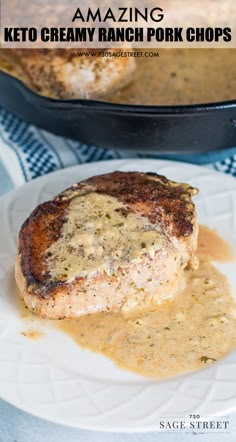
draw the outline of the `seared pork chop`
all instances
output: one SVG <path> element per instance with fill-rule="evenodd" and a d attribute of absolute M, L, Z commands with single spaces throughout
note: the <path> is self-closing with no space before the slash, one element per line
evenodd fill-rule
<path fill-rule="evenodd" d="M 103 57 L 99 56 L 99 50 L 83 50 L 83 56 L 81 50 L 71 49 L 12 49 L 11 54 L 14 58 L 16 63 L 21 65 L 23 70 L 29 77 L 36 90 L 47 96 L 63 99 L 84 98 L 104 99 L 129 83 L 133 74 L 135 66 L 134 58 L 130 57 Z M 89 56 L 89 52 L 94 52 L 95 56 Z M 120 51 L 117 49 L 111 49 L 114 53 Z"/>
<path fill-rule="evenodd" d="M 126 309 L 149 302 L 160 303 L 164 300 L 173 298 L 183 284 L 183 269 L 194 261 L 198 232 L 194 205 L 191 198 L 198 191 L 188 185 L 173 182 L 164 177 L 153 173 L 124 172 L 120 171 L 90 178 L 74 185 L 51 200 L 38 206 L 24 223 L 20 231 L 16 267 L 16 279 L 20 293 L 29 309 L 43 317 L 54 319 L 63 318 L 74 318 L 93 312 Z"/>

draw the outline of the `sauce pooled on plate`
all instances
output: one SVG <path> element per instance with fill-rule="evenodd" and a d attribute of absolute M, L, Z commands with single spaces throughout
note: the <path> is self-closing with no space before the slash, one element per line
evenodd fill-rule
<path fill-rule="evenodd" d="M 47 321 L 72 338 L 80 346 L 102 354 L 113 360 L 119 367 L 150 378 L 165 378 L 202 368 L 220 359 L 234 348 L 236 344 L 236 304 L 232 296 L 230 287 L 226 277 L 212 265 L 211 260 L 226 262 L 233 259 L 232 251 L 226 242 L 215 232 L 204 226 L 200 226 L 198 254 L 200 262 L 198 270 L 189 269 L 185 271 L 186 288 L 171 301 L 166 301 L 159 305 L 149 305 L 143 308 L 138 307 L 128 314 L 123 312 L 111 313 L 99 313 L 83 316 L 76 320 Z M 24 308 L 22 316 L 30 318 L 35 317 Z"/>

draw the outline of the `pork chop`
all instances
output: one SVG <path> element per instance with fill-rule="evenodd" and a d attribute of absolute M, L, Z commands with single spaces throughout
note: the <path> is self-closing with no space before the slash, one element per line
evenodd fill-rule
<path fill-rule="evenodd" d="M 182 286 L 184 269 L 195 262 L 198 230 L 194 205 L 191 198 L 198 191 L 187 184 L 176 183 L 154 173 L 122 172 L 116 172 L 90 178 L 74 185 L 51 200 L 40 205 L 35 209 L 24 223 L 20 231 L 16 267 L 16 280 L 20 293 L 29 309 L 40 316 L 53 319 L 68 318 L 76 318 L 85 314 L 102 311 L 129 310 L 135 306 L 150 302 L 160 303 L 164 300 L 173 298 Z"/>
<path fill-rule="evenodd" d="M 100 50 L 83 50 L 69 49 L 11 49 L 11 53 L 15 63 L 20 65 L 25 73 L 30 79 L 36 90 L 44 95 L 55 98 L 64 99 L 82 98 L 105 99 L 115 92 L 129 83 L 135 68 L 135 62 L 133 57 L 103 57 L 99 55 Z M 120 51 L 117 49 L 112 49 L 113 54 Z M 94 52 L 93 56 L 88 54 Z"/>

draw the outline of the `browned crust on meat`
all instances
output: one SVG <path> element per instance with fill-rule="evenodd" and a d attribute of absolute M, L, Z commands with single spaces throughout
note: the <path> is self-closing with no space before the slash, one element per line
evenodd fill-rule
<path fill-rule="evenodd" d="M 192 234 L 194 226 L 195 216 L 194 206 L 190 197 L 198 191 L 186 184 L 175 183 L 162 176 L 153 173 L 123 172 L 118 172 L 93 177 L 76 184 L 60 194 L 54 199 L 38 206 L 24 223 L 20 231 L 18 252 L 20 257 L 21 272 L 25 279 L 28 289 L 33 294 L 45 298 L 57 293 L 57 288 L 67 286 L 65 282 L 52 280 L 47 270 L 45 261 L 42 257 L 47 249 L 59 238 L 61 229 L 66 218 L 67 209 L 70 202 L 76 196 L 93 192 L 101 193 L 115 197 L 125 205 L 123 215 L 132 212 L 142 214 L 149 218 L 150 222 L 160 226 L 164 232 L 177 238 L 185 240 Z M 77 278 L 73 284 L 80 280 L 82 285 L 85 278 Z"/>
<path fill-rule="evenodd" d="M 30 79 L 36 90 L 44 95 L 59 99 L 88 98 L 86 90 L 74 92 L 68 84 L 69 80 L 65 82 L 65 78 L 61 73 L 65 64 L 72 63 L 76 60 L 81 53 L 91 53 L 91 49 L 74 49 L 68 48 L 50 49 L 38 48 L 34 49 L 23 48 L 9 49 L 9 53 L 16 64 L 17 62 Z M 98 80 L 101 76 L 100 69 L 101 61 L 105 60 L 107 64 L 111 61 L 109 58 L 103 59 L 100 57 L 101 49 L 97 48 L 92 49 L 93 55 L 89 57 L 79 56 L 78 68 L 85 62 L 87 66 L 91 61 L 95 62 L 96 69 L 94 70 L 95 80 Z M 124 58 L 116 58 L 115 62 L 123 66 L 129 65 L 132 59 Z M 125 84 L 130 78 L 127 71 L 124 77 L 120 79 L 120 87 Z M 112 92 L 108 87 L 108 91 L 102 92 L 102 97 L 108 96 Z M 100 91 L 93 92 L 92 98 L 100 97 Z M 114 48 L 112 52 L 118 52 L 122 49 Z M 104 49 L 102 52 L 109 51 L 109 49 Z M 74 66 L 75 73 L 77 68 Z"/>
<path fill-rule="evenodd" d="M 75 49 L 49 49 L 39 48 L 33 49 L 23 48 L 9 49 L 9 51 L 17 64 L 18 63 L 27 74 L 35 88 L 39 93 L 45 90 L 47 91 L 46 95 L 50 95 L 53 93 L 60 98 L 64 98 L 65 90 L 65 84 L 57 78 L 51 61 L 57 57 L 63 62 L 71 62 L 73 58 L 78 56 L 79 50 Z"/>
<path fill-rule="evenodd" d="M 97 176 L 83 182 L 95 188 L 97 193 L 104 193 L 117 198 L 120 201 L 127 205 L 127 210 L 142 213 L 149 218 L 151 223 L 160 225 L 172 235 L 177 237 L 186 236 L 192 233 L 193 227 L 193 215 L 194 207 L 190 197 L 198 191 L 187 184 L 181 184 L 172 182 L 165 177 L 154 173 L 122 172 L 117 171 L 111 174 Z"/>
<path fill-rule="evenodd" d="M 65 219 L 66 208 L 68 207 L 68 202 L 59 201 L 55 202 L 54 200 L 39 205 L 32 213 L 22 226 L 19 237 L 18 251 L 20 256 L 21 269 L 24 276 L 26 278 L 28 287 L 32 285 L 40 287 L 45 280 L 49 278 L 49 274 L 43 273 L 45 270 L 45 263 L 40 258 L 47 248 L 59 238 L 61 228 Z M 50 280 L 47 283 L 48 288 L 50 288 Z"/>

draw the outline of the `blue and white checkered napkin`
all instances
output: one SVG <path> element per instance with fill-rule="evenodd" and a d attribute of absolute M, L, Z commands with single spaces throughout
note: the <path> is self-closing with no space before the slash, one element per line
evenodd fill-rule
<path fill-rule="evenodd" d="M 56 170 L 74 165 L 88 162 L 131 157 L 142 158 L 167 158 L 190 162 L 198 164 L 203 164 L 220 171 L 236 176 L 236 148 L 226 150 L 207 154 L 175 155 L 164 156 L 135 154 L 131 152 L 124 151 L 120 152 L 111 149 L 107 149 L 94 146 L 90 146 L 74 141 L 56 136 L 28 124 L 14 116 L 1 107 L 0 109 L 0 171 L 1 193 L 6 192 L 9 188 L 21 185 L 35 178 Z M 4 180 L 4 189 L 1 187 Z"/>
<path fill-rule="evenodd" d="M 114 151 L 87 145 L 61 138 L 45 132 L 22 121 L 0 107 L 0 195 L 14 187 L 25 183 L 35 178 L 59 169 L 82 163 L 126 157 L 134 157 L 134 154 Z M 5 424 L 0 426 L 0 441 L 9 442 L 16 441 L 29 442 L 36 441 L 41 442 L 46 440 L 55 441 L 91 441 L 102 442 L 110 440 L 105 433 L 95 433 L 82 430 L 75 430 L 56 425 L 25 414 L 0 400 L 0 421 Z M 176 159 L 201 164 L 205 164 L 210 167 L 236 176 L 236 148 L 230 150 L 201 155 L 170 156 L 165 158 Z M 122 435 L 122 440 L 129 442 L 141 441 L 137 434 L 131 435 Z M 157 438 L 156 433 L 151 433 L 144 438 L 150 442 L 156 442 Z M 226 441 L 223 434 L 218 440 L 216 435 L 211 434 L 208 441 Z M 176 440 L 176 434 L 165 434 L 169 442 Z M 111 435 L 115 442 L 122 441 L 118 433 Z M 181 441 L 190 442 L 188 435 L 181 435 Z M 227 435 L 227 442 L 233 441 L 233 432 L 231 437 Z M 135 156 L 144 159 L 145 155 L 140 154 Z M 32 435 L 37 433 L 36 440 Z M 14 420 L 15 425 L 11 426 Z M 232 426 L 234 421 L 232 417 Z"/>

